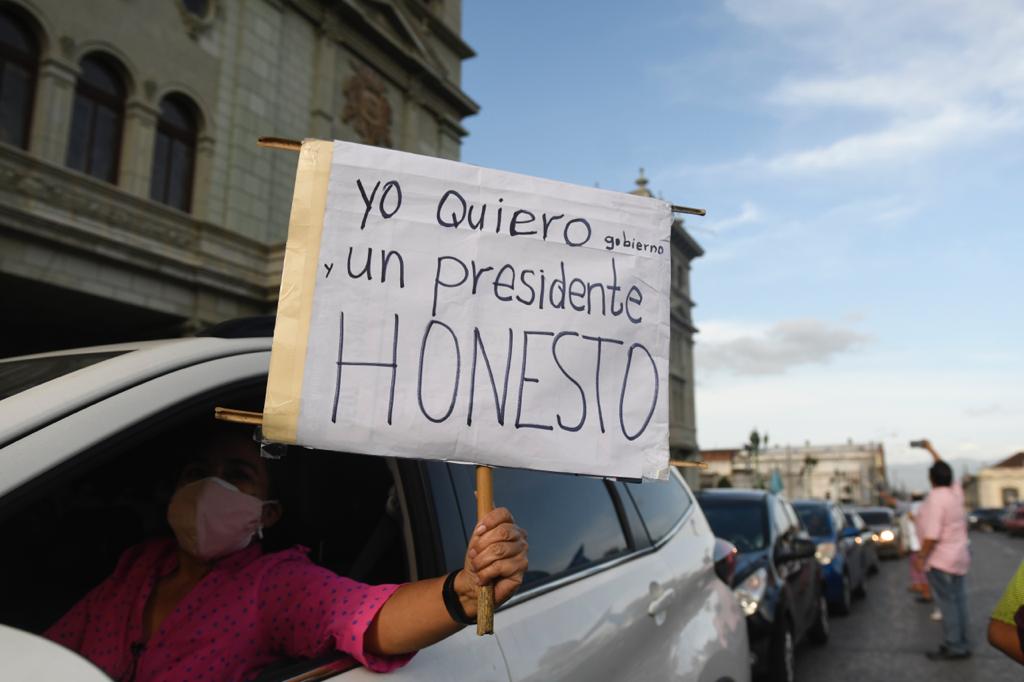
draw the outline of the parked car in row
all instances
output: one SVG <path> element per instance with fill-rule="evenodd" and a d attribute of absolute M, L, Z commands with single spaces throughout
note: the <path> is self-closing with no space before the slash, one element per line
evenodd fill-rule
<path fill-rule="evenodd" d="M 877 507 L 858 507 L 853 510 L 858 514 L 872 532 L 872 540 L 878 556 L 882 557 L 897 558 L 903 554 L 903 537 L 898 518 L 894 510 L 888 507 Z"/>
<path fill-rule="evenodd" d="M 1006 508 L 978 508 L 968 513 L 969 528 L 986 531 L 1004 531 L 1006 528 L 1004 522 L 1004 517 L 1007 512 Z"/>
<path fill-rule="evenodd" d="M 746 615 L 754 672 L 773 681 L 791 682 L 795 674 L 794 654 L 797 643 L 804 637 L 817 644 L 827 643 L 829 635 L 828 607 L 823 593 L 821 568 L 815 557 L 817 546 L 806 532 L 791 505 L 780 496 L 763 490 L 714 489 L 698 492 L 698 500 L 715 535 L 730 541 L 738 551 L 733 584 L 737 600 Z"/>
<path fill-rule="evenodd" d="M 1020 535 L 1024 534 L 1024 504 L 1019 503 L 1015 503 L 1008 506 L 1005 512 L 1001 518 L 1002 525 L 1005 531 L 1010 535 Z"/>
<path fill-rule="evenodd" d="M 793 506 L 809 535 L 816 544 L 816 557 L 823 568 L 826 601 L 836 614 L 845 615 L 852 609 L 852 596 L 864 597 L 866 593 L 868 559 L 865 554 L 864 541 L 861 531 L 846 522 L 843 512 L 834 502 L 823 500 L 799 500 L 793 502 Z"/>
<path fill-rule="evenodd" d="M 856 510 L 846 509 L 842 511 L 847 525 L 845 532 L 855 539 L 853 540 L 862 546 L 861 556 L 865 572 L 871 575 L 877 574 L 879 567 L 879 557 L 874 533 Z"/>
<path fill-rule="evenodd" d="M 13 653 L 0 659 L 0 679 L 96 679 L 97 670 L 81 658 L 37 636 L 110 572 L 124 549 L 166 531 L 166 503 L 180 459 L 195 447 L 194 432 L 212 418 L 214 406 L 259 410 L 263 402 L 270 354 L 270 338 L 191 338 L 44 354 L 0 361 L 0 530 L 7 559 L 0 565 L 0 650 Z M 495 614 L 495 637 L 477 637 L 471 627 L 419 653 L 407 666 L 389 675 L 388 680 L 680 680 L 745 682 L 750 676 L 746 620 L 730 586 L 715 574 L 716 540 L 685 482 L 674 473 L 668 481 L 637 484 L 521 470 L 496 469 L 494 490 L 529 534 L 530 565 L 521 590 Z M 275 529 L 277 544 L 309 546 L 311 559 L 330 570 L 370 583 L 397 582 L 444 575 L 460 566 L 475 519 L 473 467 L 442 462 L 330 453 L 290 447 L 284 455 L 294 502 Z M 260 674 L 260 682 L 292 679 L 379 680 L 378 674 L 321 661 L 284 661 Z M 781 556 L 784 568 L 799 562 Z M 237 337 L 228 326 L 218 333 Z"/>

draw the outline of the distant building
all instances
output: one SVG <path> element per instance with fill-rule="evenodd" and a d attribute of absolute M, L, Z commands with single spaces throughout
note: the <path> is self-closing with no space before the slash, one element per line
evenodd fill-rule
<path fill-rule="evenodd" d="M 673 459 L 696 460 L 698 453 L 695 413 L 694 368 L 693 355 L 694 335 L 698 331 L 693 324 L 692 311 L 695 304 L 691 297 L 690 278 L 691 261 L 703 255 L 704 251 L 686 230 L 682 219 L 677 219 L 673 221 L 671 237 L 671 327 L 669 369 L 670 452 Z M 648 188 L 649 182 L 641 169 L 632 194 L 650 197 L 654 196 Z M 683 470 L 683 474 L 694 487 L 698 487 L 698 475 L 695 470 Z"/>
<path fill-rule="evenodd" d="M 339 2 L 324 0 L 5 0 L 0 3 L 0 75 L 0 317 L 5 320 L 0 356 L 51 348 L 182 334 L 229 317 L 274 312 L 298 155 L 256 147 L 258 136 L 340 138 L 457 160 L 465 130 L 460 122 L 479 108 L 461 89 L 461 63 L 474 52 L 461 38 L 461 0 L 386 0 Z"/>
<path fill-rule="evenodd" d="M 741 455 L 741 451 L 737 449 L 718 449 L 716 450 L 700 450 L 700 459 L 707 464 L 707 468 L 700 472 L 700 488 L 706 488 L 723 486 L 738 487 L 749 487 L 749 485 L 739 486 L 732 479 L 734 474 L 733 463 Z"/>
<path fill-rule="evenodd" d="M 857 504 L 875 504 L 879 490 L 888 488 L 883 445 L 876 443 L 860 444 L 849 442 L 843 445 L 773 446 L 752 455 L 741 449 L 701 451 L 701 455 L 709 465 L 703 483 L 707 486 L 718 485 L 718 477 L 727 476 L 733 487 L 766 487 L 774 472 L 778 470 L 783 486 L 783 493 L 790 499 L 809 498 L 830 499 L 839 502 Z M 727 453 L 731 454 L 730 465 L 727 470 L 723 463 Z"/>
<path fill-rule="evenodd" d="M 1024 451 L 1017 453 L 994 465 L 980 470 L 974 476 L 965 476 L 963 482 L 966 505 L 971 508 L 982 507 L 992 508 L 1003 507 L 1021 500 L 1021 493 L 1024 489 Z"/>

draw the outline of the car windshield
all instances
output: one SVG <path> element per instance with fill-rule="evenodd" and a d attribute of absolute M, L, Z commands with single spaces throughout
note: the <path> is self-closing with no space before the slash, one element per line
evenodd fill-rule
<path fill-rule="evenodd" d="M 820 506 L 807 506 L 795 505 L 794 507 L 808 533 L 813 536 L 825 536 L 833 534 L 827 508 Z"/>
<path fill-rule="evenodd" d="M 715 536 L 728 540 L 742 553 L 761 550 L 767 547 L 768 537 L 767 517 L 765 503 L 760 500 L 710 500 L 704 497 L 701 501 L 701 506 Z"/>
<path fill-rule="evenodd" d="M 893 523 L 893 517 L 891 512 L 881 511 L 861 511 L 860 514 L 861 518 L 869 525 L 887 525 Z"/>
<path fill-rule="evenodd" d="M 122 354 L 127 351 L 113 351 L 53 356 L 0 362 L 0 400 L 4 399 L 59 377 Z"/>

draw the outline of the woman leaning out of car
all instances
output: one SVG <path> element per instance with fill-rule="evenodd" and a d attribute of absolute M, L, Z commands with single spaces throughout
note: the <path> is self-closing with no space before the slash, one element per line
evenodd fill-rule
<path fill-rule="evenodd" d="M 49 638 L 85 656 L 115 680 L 249 680 L 263 668 L 282 659 L 313 658 L 336 651 L 349 656 L 373 671 L 386 672 L 406 664 L 415 652 L 453 634 L 475 618 L 478 585 L 493 584 L 497 605 L 510 598 L 522 582 L 527 565 L 526 533 L 516 525 L 508 509 L 498 508 L 484 517 L 471 535 L 462 569 L 448 576 L 398 585 L 366 585 L 338 575 L 309 561 L 302 547 L 266 554 L 255 537 L 279 521 L 285 510 L 275 498 L 270 472 L 250 434 L 238 426 L 220 424 L 212 425 L 195 459 L 181 472 L 166 515 L 176 538 L 152 540 L 124 551 L 112 575 L 96 587 L 45 633 Z"/>

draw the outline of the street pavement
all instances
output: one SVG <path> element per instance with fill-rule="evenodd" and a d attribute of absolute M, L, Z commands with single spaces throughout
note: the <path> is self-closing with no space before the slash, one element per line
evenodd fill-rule
<path fill-rule="evenodd" d="M 973 657 L 963 661 L 932 662 L 925 658 L 924 652 L 936 648 L 941 641 L 941 623 L 929 620 L 931 605 L 917 604 L 907 589 L 909 582 L 908 559 L 882 560 L 880 572 L 869 579 L 866 598 L 855 601 L 851 615 L 844 617 L 833 616 L 830 642 L 822 648 L 804 643 L 797 652 L 796 677 L 801 682 L 869 682 L 893 680 L 919 680 L 927 682 L 995 682 L 1024 680 L 1024 669 L 987 643 L 988 617 L 1024 556 L 1024 538 L 1011 538 L 1002 533 L 971 532 L 972 565 L 967 584 L 967 596 Z"/>

